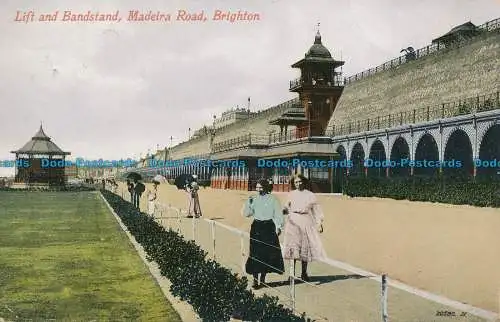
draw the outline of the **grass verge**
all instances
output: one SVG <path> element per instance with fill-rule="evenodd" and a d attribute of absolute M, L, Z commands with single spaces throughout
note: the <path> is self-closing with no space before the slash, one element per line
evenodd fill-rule
<path fill-rule="evenodd" d="M 10 320 L 19 319 L 43 320 L 114 321 L 181 321 L 180 317 L 165 298 L 144 264 L 97 193 L 88 192 L 0 192 L 0 317 Z"/>

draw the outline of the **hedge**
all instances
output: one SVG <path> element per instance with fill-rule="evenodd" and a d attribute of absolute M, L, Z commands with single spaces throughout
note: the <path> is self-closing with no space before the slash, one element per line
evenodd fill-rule
<path fill-rule="evenodd" d="M 172 282 L 170 290 L 172 294 L 192 305 L 196 313 L 205 321 L 229 321 L 232 316 L 247 321 L 310 321 L 304 313 L 300 316 L 295 315 L 291 310 L 278 303 L 278 298 L 265 295 L 258 298 L 247 288 L 248 282 L 247 278 L 238 276 L 211 259 L 207 259 L 207 253 L 192 241 L 186 241 L 183 237 L 173 230 L 167 230 L 150 217 L 140 212 L 129 203 L 118 196 L 106 190 L 101 190 L 102 194 L 120 218 L 129 231 L 143 247 L 149 261 L 155 261 L 159 266 L 161 274 Z"/>
<path fill-rule="evenodd" d="M 360 177 L 348 177 L 344 193 L 352 197 L 370 197 L 391 198 L 399 200 L 425 201 L 461 205 L 465 204 L 474 206 L 485 207 L 500 207 L 500 180 L 493 178 L 447 177 L 443 176 L 429 177 L 420 177 L 416 176 L 404 177 Z"/>

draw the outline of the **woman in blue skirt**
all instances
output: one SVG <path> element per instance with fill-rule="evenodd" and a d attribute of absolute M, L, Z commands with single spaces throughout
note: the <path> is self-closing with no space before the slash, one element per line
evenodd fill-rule
<path fill-rule="evenodd" d="M 250 246 L 249 257 L 246 263 L 246 272 L 253 275 L 253 288 L 258 289 L 265 285 L 265 278 L 267 273 L 274 273 L 283 274 L 284 270 L 284 264 L 280 245 L 278 237 L 282 230 L 284 221 L 281 204 L 277 198 L 270 193 L 271 189 L 269 182 L 263 179 L 257 183 L 256 188 L 258 195 L 250 197 L 245 203 L 243 209 L 243 215 L 247 217 L 253 217 L 254 220 L 251 226 L 250 235 Z M 260 285 L 259 282 L 259 273 L 260 275 Z"/>

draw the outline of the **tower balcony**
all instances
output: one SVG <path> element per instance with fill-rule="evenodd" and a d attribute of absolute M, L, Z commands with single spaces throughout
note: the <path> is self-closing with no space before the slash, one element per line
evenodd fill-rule
<path fill-rule="evenodd" d="M 328 81 L 320 79 L 316 80 L 312 79 L 308 80 L 301 77 L 295 79 L 290 81 L 290 85 L 289 90 L 292 91 L 296 91 L 302 89 L 325 89 L 339 87 L 343 87 L 345 82 L 344 78 L 340 76 L 335 76 L 332 81 Z"/>

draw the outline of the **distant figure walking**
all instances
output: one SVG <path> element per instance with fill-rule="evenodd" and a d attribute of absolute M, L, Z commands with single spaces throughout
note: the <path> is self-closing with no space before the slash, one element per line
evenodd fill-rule
<path fill-rule="evenodd" d="M 145 190 L 145 185 L 137 180 L 134 180 L 134 205 L 139 211 L 140 209 L 140 199 L 142 195 Z"/>
<path fill-rule="evenodd" d="M 192 176 L 194 180 L 186 185 L 186 191 L 188 194 L 188 218 L 192 218 L 194 216 L 197 218 L 201 216 L 202 216 L 201 208 L 198 194 L 199 186 L 197 180 L 197 175 Z"/>
<path fill-rule="evenodd" d="M 154 216 L 155 212 L 155 208 L 157 197 L 157 188 L 159 183 L 155 181 L 153 181 L 153 188 L 147 192 L 148 204 L 148 213 L 150 216 Z"/>
<path fill-rule="evenodd" d="M 253 275 L 253 288 L 258 289 L 265 285 L 266 273 L 274 273 L 283 274 L 284 270 L 284 264 L 282 254 L 278 237 L 283 227 L 284 219 L 281 205 L 278 199 L 270 193 L 271 188 L 267 180 L 262 179 L 256 184 L 257 196 L 251 196 L 244 205 L 242 212 L 244 216 L 254 218 L 250 232 L 250 247 L 249 256 L 245 266 L 246 272 Z M 259 282 L 259 273 L 260 275 L 260 285 Z"/>
<path fill-rule="evenodd" d="M 284 212 L 288 214 L 288 219 L 284 231 L 284 258 L 294 260 L 294 264 L 299 259 L 302 263 L 302 271 L 301 278 L 305 281 L 309 281 L 309 277 L 307 273 L 307 266 L 309 262 L 326 258 L 326 255 L 319 234 L 323 232 L 323 222 L 324 216 L 315 196 L 312 192 L 306 189 L 308 181 L 305 177 L 301 175 L 294 176 L 293 185 L 294 190 L 289 193 Z"/>
<path fill-rule="evenodd" d="M 127 180 L 127 189 L 130 195 L 130 202 L 133 203 L 134 203 L 134 184 L 129 180 Z"/>

